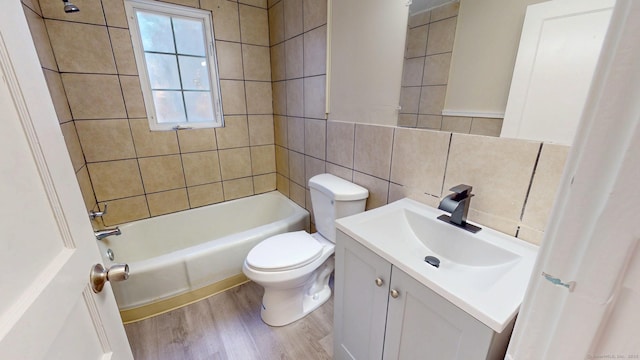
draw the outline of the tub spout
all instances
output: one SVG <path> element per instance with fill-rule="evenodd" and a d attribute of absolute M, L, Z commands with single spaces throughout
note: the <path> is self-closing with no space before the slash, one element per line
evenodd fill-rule
<path fill-rule="evenodd" d="M 109 236 L 116 235 L 121 235 L 121 230 L 117 226 L 116 228 L 110 229 L 105 229 L 97 231 L 94 232 L 95 236 L 97 240 L 101 240 Z"/>

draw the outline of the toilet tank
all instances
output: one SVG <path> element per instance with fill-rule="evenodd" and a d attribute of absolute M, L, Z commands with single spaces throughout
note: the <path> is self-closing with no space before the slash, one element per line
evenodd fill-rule
<path fill-rule="evenodd" d="M 309 180 L 309 184 L 314 218 L 317 231 L 325 238 L 335 243 L 336 239 L 336 235 L 335 220 L 344 217 L 356 214 L 364 211 L 367 197 L 368 197 L 368 190 L 351 182 L 330 174 L 321 174 L 313 177 Z"/>

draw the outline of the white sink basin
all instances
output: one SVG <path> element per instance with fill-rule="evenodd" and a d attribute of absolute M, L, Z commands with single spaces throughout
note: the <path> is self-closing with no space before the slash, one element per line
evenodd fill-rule
<path fill-rule="evenodd" d="M 517 313 L 523 298 L 535 260 L 538 247 L 485 227 L 475 234 L 437 219 L 444 212 L 409 199 L 403 199 L 376 209 L 337 220 L 338 229 L 361 243 L 391 263 L 497 332 L 502 332 Z M 437 268 L 424 261 L 425 256 L 434 256 L 441 261 Z"/>

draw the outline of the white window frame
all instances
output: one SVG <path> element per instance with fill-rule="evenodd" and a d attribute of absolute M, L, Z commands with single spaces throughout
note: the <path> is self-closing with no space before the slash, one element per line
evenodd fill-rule
<path fill-rule="evenodd" d="M 146 110 L 151 131 L 178 130 L 196 128 L 224 127 L 224 120 L 216 55 L 212 17 L 209 11 L 155 1 L 143 0 L 125 0 L 124 2 L 135 56 Z M 155 13 L 162 15 L 200 20 L 204 23 L 205 46 L 210 78 L 210 93 L 213 105 L 214 118 L 209 122 L 169 122 L 158 123 L 156 111 L 148 72 L 136 12 L 140 10 Z"/>

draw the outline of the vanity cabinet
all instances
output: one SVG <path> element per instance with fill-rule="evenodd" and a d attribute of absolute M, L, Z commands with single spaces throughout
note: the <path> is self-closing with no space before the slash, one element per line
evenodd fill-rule
<path fill-rule="evenodd" d="M 514 322 L 499 334 L 420 283 L 404 272 L 339 230 L 336 246 L 336 262 L 334 304 L 334 359 L 356 359 L 361 360 L 384 359 L 465 359 L 503 359 Z"/>

